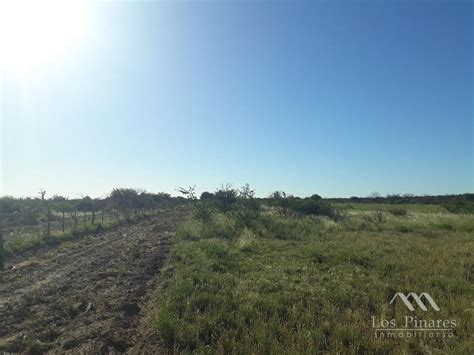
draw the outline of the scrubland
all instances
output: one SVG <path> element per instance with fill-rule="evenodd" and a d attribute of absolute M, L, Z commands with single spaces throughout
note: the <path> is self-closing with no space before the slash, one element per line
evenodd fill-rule
<path fill-rule="evenodd" d="M 454 214 L 435 206 L 399 206 L 383 208 L 375 204 L 340 206 L 338 212 L 328 216 L 296 213 L 279 207 L 252 206 L 248 198 L 240 202 L 237 198 L 228 209 L 215 204 L 196 203 L 195 212 L 179 229 L 172 241 L 170 266 L 172 271 L 163 295 L 156 300 L 153 322 L 165 349 L 178 352 L 219 353 L 364 353 L 471 353 L 474 348 L 472 339 L 474 306 L 472 302 L 474 274 L 474 216 L 470 214 Z M 456 326 L 451 337 L 376 339 L 374 326 L 382 318 L 395 319 L 401 323 L 406 315 L 419 319 L 455 319 Z M 396 292 L 429 293 L 440 307 L 440 312 L 416 310 L 411 313 L 402 303 L 388 304 Z"/>
<path fill-rule="evenodd" d="M 41 353 L 71 351 L 149 353 L 272 354 L 358 353 L 469 354 L 473 352 L 474 232 L 473 196 L 469 194 L 450 197 L 422 197 L 427 203 L 417 203 L 418 196 L 390 204 L 378 197 L 373 201 L 332 201 L 314 195 L 303 199 L 278 192 L 265 199 L 257 198 L 247 184 L 238 190 L 225 186 L 212 193 L 205 192 L 198 199 L 193 188 L 180 190 L 188 199 L 168 198 L 163 206 L 163 195 L 138 194 L 129 189 L 114 190 L 120 199 L 108 198 L 102 201 L 113 217 L 119 210 L 124 218 L 102 222 L 95 206 L 80 211 L 91 220 L 82 220 L 72 230 L 44 232 L 44 224 L 36 225 L 38 233 L 9 234 L 5 244 L 5 271 L 0 272 L 0 318 L 5 322 L 0 331 L 0 351 Z M 25 207 L 26 201 L 7 199 L 2 206 L 19 205 L 8 215 L 21 227 L 24 214 L 51 222 L 50 209 L 60 215 L 65 202 L 34 200 L 37 206 Z M 449 324 L 450 331 L 418 332 L 412 337 L 380 337 L 381 328 L 431 326 Z M 399 298 L 390 303 L 397 293 L 429 294 L 439 308 L 438 312 L 424 297 L 425 310 L 412 298 L 413 312 Z M 75 209 L 79 203 L 68 201 Z"/>

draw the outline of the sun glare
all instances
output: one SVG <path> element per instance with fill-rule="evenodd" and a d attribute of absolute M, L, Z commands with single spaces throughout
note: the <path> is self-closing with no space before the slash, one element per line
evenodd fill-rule
<path fill-rule="evenodd" d="M 0 64 L 2 69 L 12 74 L 23 76 L 48 66 L 55 65 L 62 55 L 79 41 L 87 27 L 86 2 L 73 0 L 0 0 Z"/>

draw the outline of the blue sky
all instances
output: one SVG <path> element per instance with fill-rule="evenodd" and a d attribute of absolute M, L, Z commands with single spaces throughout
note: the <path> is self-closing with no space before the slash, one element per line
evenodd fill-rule
<path fill-rule="evenodd" d="M 41 187 L 50 194 L 103 196 L 114 187 L 126 186 L 173 193 L 178 186 L 196 184 L 199 191 L 213 190 L 222 183 L 231 183 L 237 187 L 249 182 L 262 197 L 277 189 L 298 195 L 317 193 L 327 197 L 365 195 L 372 192 L 430 194 L 474 192 L 473 63 L 473 6 L 471 1 L 368 1 L 258 2 L 240 1 L 146 2 L 115 2 L 91 3 L 88 8 L 89 28 L 81 40 L 70 44 L 65 54 L 20 78 L 7 70 L 3 70 L 1 86 L 1 178 L 0 195 L 36 195 Z"/>

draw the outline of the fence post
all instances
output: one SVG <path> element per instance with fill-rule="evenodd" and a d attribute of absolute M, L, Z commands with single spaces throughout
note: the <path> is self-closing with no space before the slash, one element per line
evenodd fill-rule
<path fill-rule="evenodd" d="M 2 227 L 0 224 L 0 271 L 3 271 L 4 269 L 4 247 L 3 234 Z"/>
<path fill-rule="evenodd" d="M 48 207 L 47 214 L 47 237 L 50 237 L 50 228 L 51 212 L 50 207 Z"/>
<path fill-rule="evenodd" d="M 77 211 L 74 211 L 74 230 L 76 230 L 77 224 Z"/>
<path fill-rule="evenodd" d="M 83 216 L 83 220 L 84 230 L 86 227 L 86 213 L 84 210 Z"/>
<path fill-rule="evenodd" d="M 92 213 L 91 224 L 95 224 L 95 210 L 93 210 Z"/>
<path fill-rule="evenodd" d="M 104 212 L 102 209 L 101 214 L 101 224 L 104 225 Z"/>
<path fill-rule="evenodd" d="M 64 236 L 65 234 L 65 213 L 66 212 L 62 211 L 62 230 Z"/>

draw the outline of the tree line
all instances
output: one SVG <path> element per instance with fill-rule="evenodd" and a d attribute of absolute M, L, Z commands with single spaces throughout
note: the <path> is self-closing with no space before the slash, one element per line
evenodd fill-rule
<path fill-rule="evenodd" d="M 78 212 L 95 214 L 98 211 L 117 211 L 126 216 L 132 213 L 147 210 L 151 210 L 163 208 L 169 208 L 187 202 L 183 197 L 173 197 L 169 194 L 164 192 L 152 193 L 141 190 L 129 188 L 114 188 L 108 196 L 104 198 L 92 198 L 88 196 L 72 199 L 58 195 L 54 195 L 48 198 L 46 191 L 41 190 L 38 197 L 18 198 L 7 196 L 0 198 L 0 223 L 4 226 L 16 226 L 35 225 L 46 221 L 49 215 L 55 213 L 70 213 Z"/>

